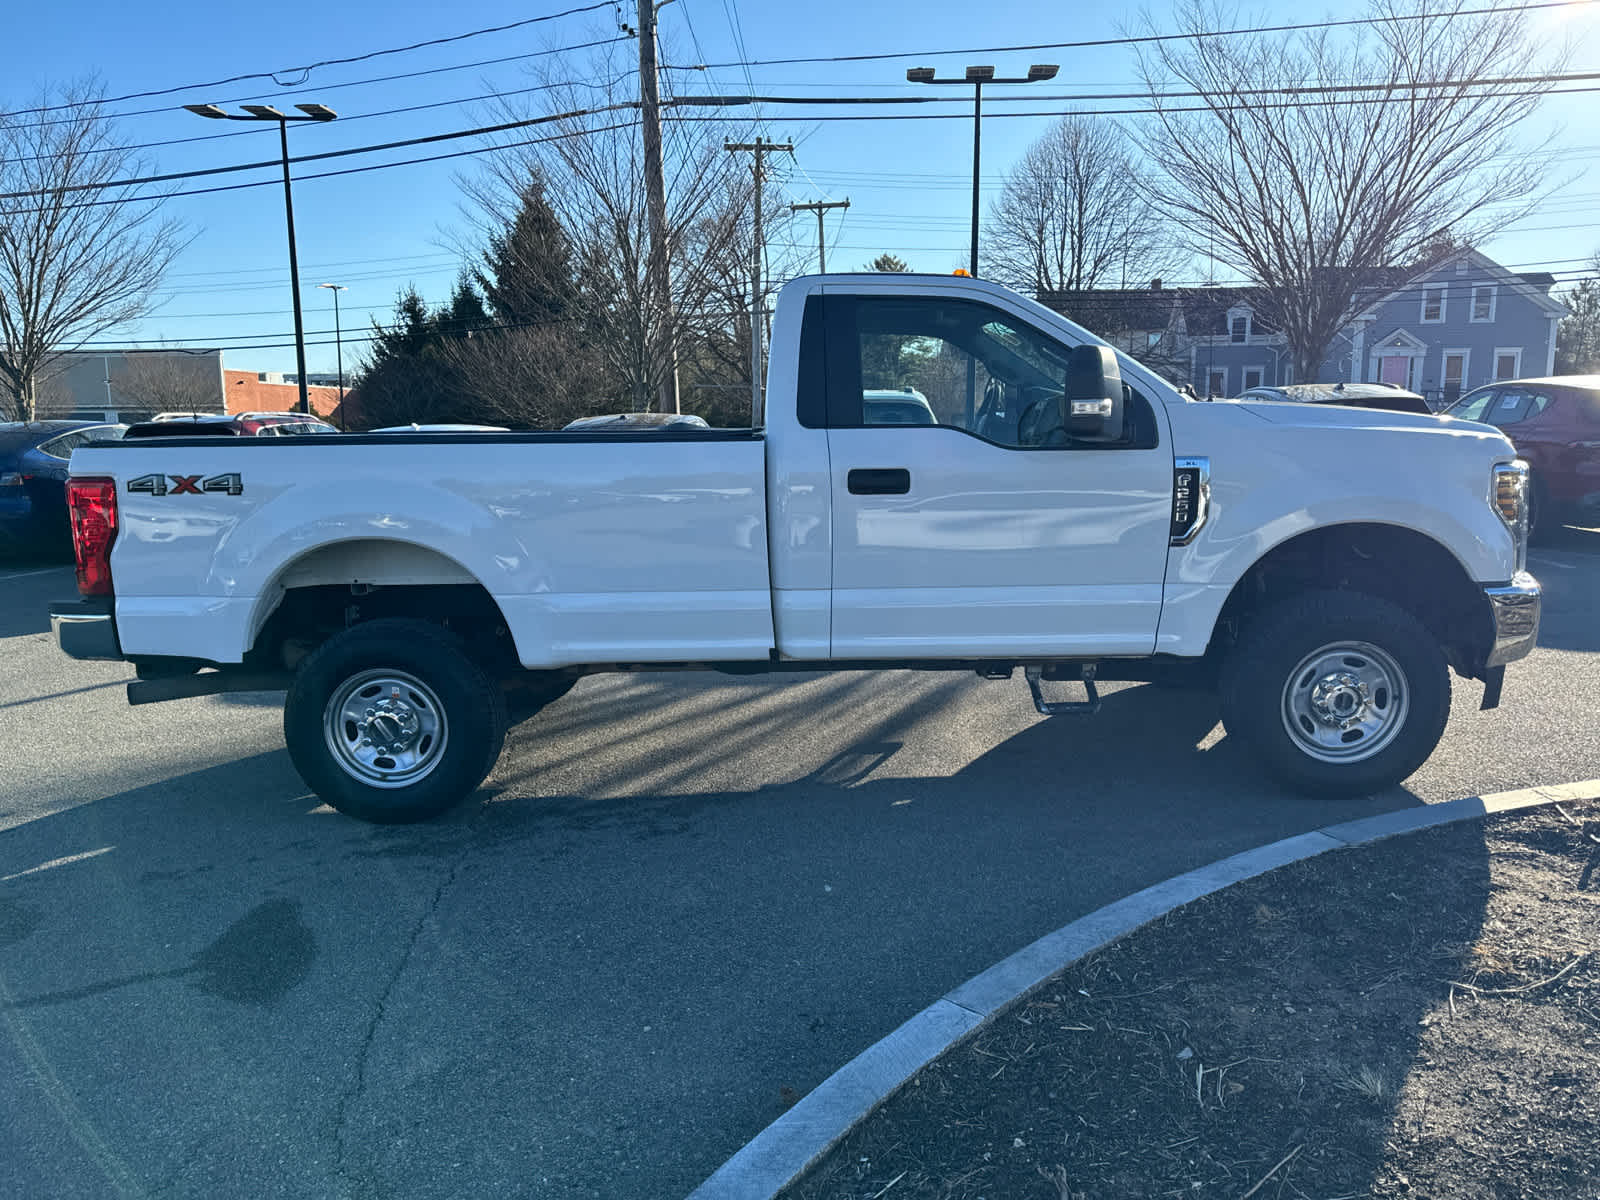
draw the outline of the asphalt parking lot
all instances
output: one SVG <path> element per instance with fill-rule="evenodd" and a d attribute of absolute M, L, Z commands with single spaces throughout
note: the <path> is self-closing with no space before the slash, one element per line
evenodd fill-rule
<path fill-rule="evenodd" d="M 0 1196 L 668 1197 L 685 1194 L 793 1099 L 947 989 L 1051 929 L 1138 888 L 1237 851 L 1341 819 L 1472 794 L 1600 775 L 1600 731 L 1591 700 L 1600 684 L 1600 532 L 1568 530 L 1532 561 L 1548 592 L 1540 650 L 1509 671 L 1502 709 L 1478 713 L 1479 685 L 1459 682 L 1446 742 L 1405 789 L 1336 807 L 1280 794 L 1234 754 L 1206 696 L 1144 687 L 1110 688 L 1099 718 L 1037 718 L 1022 684 L 900 672 L 745 681 L 699 676 L 595 677 L 515 732 L 480 801 L 436 824 L 380 830 L 320 808 L 288 765 L 275 695 L 214 698 L 128 709 L 122 665 L 70 662 L 50 643 L 44 606 L 73 590 L 68 568 L 0 568 L 0 1079 Z"/>

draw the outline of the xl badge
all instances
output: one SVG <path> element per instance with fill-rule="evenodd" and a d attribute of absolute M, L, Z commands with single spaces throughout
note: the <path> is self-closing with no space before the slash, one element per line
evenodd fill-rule
<path fill-rule="evenodd" d="M 216 493 L 238 496 L 243 493 L 242 478 L 239 473 L 226 473 L 203 478 L 199 475 L 176 475 L 148 474 L 128 481 L 126 486 L 129 493 L 140 493 L 155 496 L 178 495 L 198 495 L 206 493 Z"/>

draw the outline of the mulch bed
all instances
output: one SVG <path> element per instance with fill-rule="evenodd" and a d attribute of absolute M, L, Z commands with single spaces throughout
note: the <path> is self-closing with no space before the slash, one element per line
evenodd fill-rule
<path fill-rule="evenodd" d="M 1125 1197 L 1333 1200 L 1360 1197 L 1596 1199 L 1600 1192 L 1600 806 L 1589 802 L 1476 821 L 1320 856 L 1188 905 L 1055 976 L 915 1077 L 782 1195 L 788 1200 L 1108 1200 Z"/>

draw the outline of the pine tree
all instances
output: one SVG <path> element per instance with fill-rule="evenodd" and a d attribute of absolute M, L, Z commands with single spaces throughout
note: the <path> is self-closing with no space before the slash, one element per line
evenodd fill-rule
<path fill-rule="evenodd" d="M 878 272 L 895 273 L 904 273 L 909 272 L 910 268 L 906 261 L 893 254 L 885 252 L 879 255 L 867 265 L 867 270 Z"/>
<path fill-rule="evenodd" d="M 1590 262 L 1592 276 L 1582 280 L 1563 297 L 1570 313 L 1559 322 L 1557 335 L 1555 368 L 1558 374 L 1586 374 L 1600 372 L 1600 280 L 1593 275 L 1600 275 L 1600 255 Z"/>
<path fill-rule="evenodd" d="M 519 208 L 509 227 L 492 235 L 482 255 L 483 265 L 474 274 L 492 315 L 502 324 L 546 324 L 572 318 L 576 303 L 572 244 L 547 200 L 543 176 L 535 174 L 521 192 Z"/>

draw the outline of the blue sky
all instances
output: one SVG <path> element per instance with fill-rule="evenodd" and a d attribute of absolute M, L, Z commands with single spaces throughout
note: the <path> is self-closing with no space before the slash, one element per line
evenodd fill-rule
<path fill-rule="evenodd" d="M 577 7 L 584 0 L 489 0 L 452 6 L 373 0 L 245 6 L 170 0 L 156 6 L 87 2 L 13 7 L 6 17 L 14 70 L 0 86 L 0 106 L 27 106 L 39 87 L 95 73 L 111 97 L 357 55 Z M 1001 73 L 1022 74 L 1033 60 L 1060 63 L 1059 79 L 1016 91 L 1040 93 L 1121 91 L 1136 83 L 1135 57 L 1124 48 L 933 58 L 915 51 L 1119 36 L 1132 10 L 1031 0 L 985 5 L 966 0 L 813 0 L 802 6 L 735 0 L 673 0 L 659 15 L 669 63 L 908 51 L 905 58 L 869 63 L 753 68 L 748 81 L 767 93 L 915 94 L 903 71 L 922 62 L 956 74 L 968 62 L 993 62 Z M 614 12 L 601 10 L 440 46 L 279 77 L 292 88 L 258 80 L 115 104 L 124 137 L 135 143 L 204 138 L 145 151 L 157 171 L 193 170 L 277 157 L 276 126 L 207 122 L 177 107 L 194 102 L 323 102 L 341 115 L 333 125 L 290 127 L 291 153 L 314 153 L 471 127 L 488 119 L 479 96 L 534 84 L 530 70 L 547 63 L 569 78 L 594 78 L 596 50 L 468 66 L 616 35 Z M 828 215 L 830 267 L 851 267 L 889 250 L 921 270 L 944 271 L 965 262 L 970 198 L 971 121 L 813 122 L 768 110 L 765 133 L 796 142 L 795 164 L 771 194 L 771 203 L 850 198 L 849 213 Z M 414 284 L 431 302 L 445 297 L 462 261 L 451 243 L 464 229 L 458 180 L 472 158 L 300 181 L 294 191 L 310 371 L 333 371 L 331 294 L 315 285 L 340 282 L 347 370 L 372 317 L 387 317 L 398 289 Z M 169 275 L 159 310 L 126 331 L 126 344 L 255 345 L 226 351 L 228 367 L 292 371 L 294 359 L 281 186 L 173 198 L 167 210 L 187 224 L 194 238 Z M 1542 210 L 1484 248 L 1504 264 L 1575 271 L 1600 245 L 1595 199 L 1600 195 L 1600 92 L 1552 100 L 1525 131 L 1530 140 L 1559 130 L 1551 177 L 1568 180 Z M 996 117 L 983 124 L 985 207 L 1006 169 L 1048 125 L 1048 117 Z M 1541 31 L 1574 39 L 1573 71 L 1600 70 L 1600 4 L 1580 4 L 1536 17 Z M 1354 15 L 1353 2 L 1314 9 L 1281 1 L 1240 14 L 1280 22 Z M 673 75 L 684 89 L 748 90 L 743 70 Z M 465 148 L 456 143 L 299 168 L 306 172 Z M 187 186 L 275 179 L 265 170 Z M 438 103 L 426 111 L 385 115 L 386 109 Z M 437 73 L 383 83 L 374 78 L 420 71 Z M 815 240 L 810 217 L 796 236 Z M 1163 4 L 1151 10 L 1158 25 L 1166 24 Z"/>

